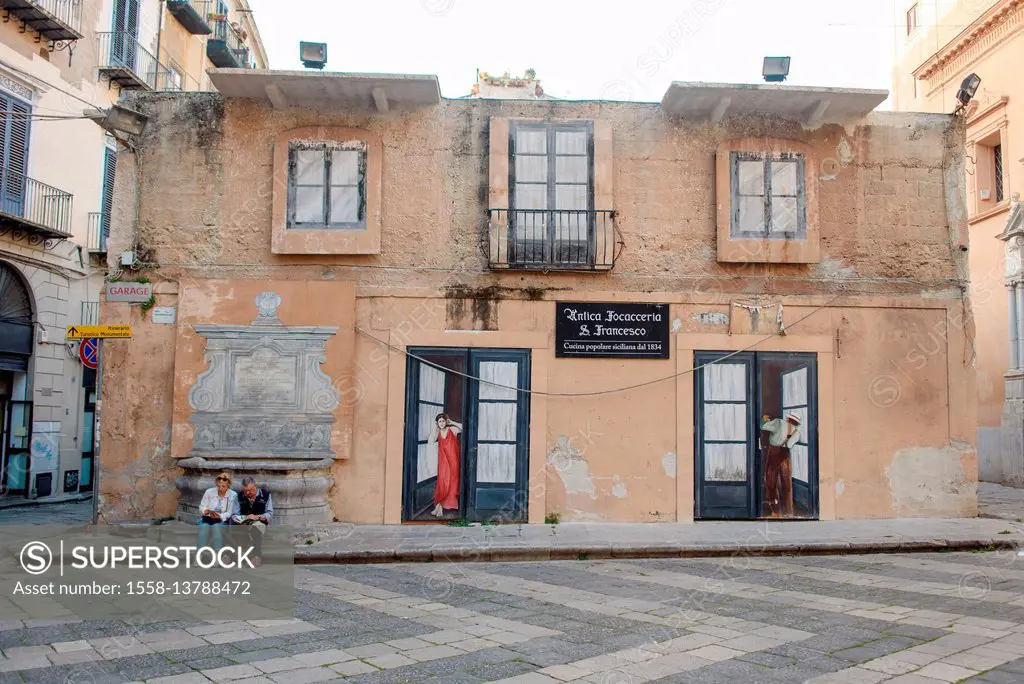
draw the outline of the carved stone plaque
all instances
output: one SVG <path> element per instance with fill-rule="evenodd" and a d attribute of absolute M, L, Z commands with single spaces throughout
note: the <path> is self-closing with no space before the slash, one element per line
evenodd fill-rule
<path fill-rule="evenodd" d="M 272 349 L 263 347 L 259 349 L 250 356 L 240 356 L 235 358 L 231 374 L 232 385 L 231 390 L 233 405 L 239 407 L 258 407 L 268 405 L 279 405 L 292 406 L 296 405 L 299 379 L 296 356 L 284 357 Z"/>
<path fill-rule="evenodd" d="M 274 292 L 263 292 L 256 299 L 258 317 L 248 326 L 196 325 L 195 330 L 206 339 L 207 370 L 201 374 L 189 392 L 189 402 L 193 410 L 193 447 L 189 455 L 206 459 L 265 459 L 314 460 L 335 458 L 331 447 L 331 425 L 335 422 L 334 410 L 338 405 L 340 396 L 320 367 L 325 360 L 326 340 L 338 332 L 336 327 L 285 327 L 276 314 L 282 298 Z"/>

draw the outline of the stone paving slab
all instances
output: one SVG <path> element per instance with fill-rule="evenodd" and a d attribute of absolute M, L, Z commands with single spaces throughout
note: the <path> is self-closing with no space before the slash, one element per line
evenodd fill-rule
<path fill-rule="evenodd" d="M 903 519 L 831 521 L 778 521 L 620 524 L 614 523 L 565 523 L 557 525 L 485 525 L 466 527 L 439 525 L 357 525 L 339 524 L 322 535 L 335 537 L 296 547 L 296 563 L 377 563 L 458 561 L 502 561 L 703 557 L 733 556 L 738 552 L 752 556 L 966 550 L 990 548 L 1007 549 L 1024 548 L 1024 524 L 1002 519 L 973 518 L 965 519 Z"/>
<path fill-rule="evenodd" d="M 338 565 L 308 566 L 297 570 L 294 620 L 201 622 L 5 624 L 0 632 L 0 684 L 138 682 L 169 684 L 259 682 L 277 684 L 330 681 L 454 684 L 485 682 L 591 682 L 597 684 L 636 684 L 649 681 L 700 683 L 927 684 L 964 681 L 974 684 L 1024 683 L 1024 606 L 1014 598 L 1024 593 L 1024 559 L 1011 552 L 855 555 L 741 559 L 634 559 L 537 563 Z M 244 641 L 217 644 L 222 630 L 245 635 Z M 918 573 L 919 584 L 905 581 L 908 567 Z"/>

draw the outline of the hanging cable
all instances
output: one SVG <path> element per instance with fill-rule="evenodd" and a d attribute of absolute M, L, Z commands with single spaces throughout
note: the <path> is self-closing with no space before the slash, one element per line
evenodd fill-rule
<path fill-rule="evenodd" d="M 769 335 L 748 346 L 728 354 L 712 362 L 700 365 L 691 369 L 653 380 L 613 389 L 574 393 L 568 392 L 550 392 L 526 389 L 504 385 L 462 372 L 444 367 L 407 351 L 375 336 L 356 325 L 355 330 L 389 349 L 403 354 L 408 357 L 441 371 L 502 389 L 515 391 L 523 394 L 557 397 L 589 397 L 617 393 L 644 387 L 691 374 L 697 371 L 753 349 L 771 339 L 781 336 L 779 331 Z M 838 295 L 789 325 L 790 329 L 823 310 L 828 308 L 843 295 Z"/>
<path fill-rule="evenodd" d="M 54 84 L 48 82 L 42 79 L 37 76 L 5 62 L 3 62 L 3 66 L 8 69 L 14 71 L 35 81 L 39 81 L 45 85 L 73 98 L 97 110 L 102 111 L 102 109 L 95 104 L 88 101 Z"/>

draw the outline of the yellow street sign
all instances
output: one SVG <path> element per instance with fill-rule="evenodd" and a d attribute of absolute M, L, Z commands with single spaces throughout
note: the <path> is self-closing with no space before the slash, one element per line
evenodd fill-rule
<path fill-rule="evenodd" d="M 131 325 L 79 325 L 75 326 L 68 326 L 66 332 L 66 339 L 105 338 L 132 338 L 132 332 Z"/>

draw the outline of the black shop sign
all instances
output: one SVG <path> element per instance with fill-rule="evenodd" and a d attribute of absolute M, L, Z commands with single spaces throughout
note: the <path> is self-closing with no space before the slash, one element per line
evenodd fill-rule
<path fill-rule="evenodd" d="M 615 358 L 642 358 L 669 359 L 669 308 L 667 304 L 612 303 L 572 303 L 556 302 L 556 357 Z"/>

